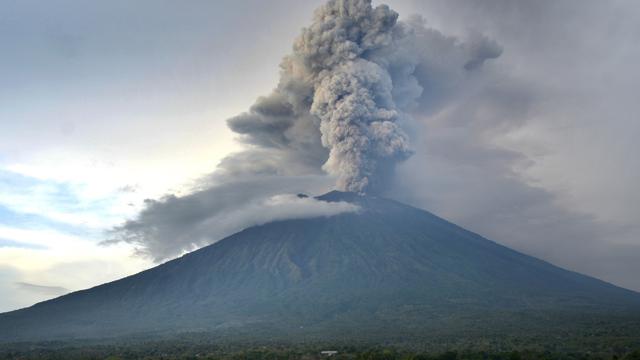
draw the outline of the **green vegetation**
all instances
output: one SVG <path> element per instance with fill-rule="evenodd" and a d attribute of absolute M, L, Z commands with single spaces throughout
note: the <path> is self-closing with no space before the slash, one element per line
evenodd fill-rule
<path fill-rule="evenodd" d="M 578 352 L 555 352 L 543 350 L 512 350 L 506 351 L 471 349 L 439 352 L 431 351 L 420 351 L 391 347 L 334 346 L 306 345 L 291 346 L 274 344 L 267 346 L 254 345 L 247 347 L 191 343 L 179 340 L 168 342 L 142 342 L 135 344 L 111 344 L 107 345 L 58 343 L 25 344 L 15 344 L 0 350 L 0 359 L 103 359 L 114 360 L 137 359 L 188 359 L 261 360 L 300 359 L 313 360 L 317 359 L 384 360 L 640 360 L 640 350 L 597 352 L 584 351 Z M 328 349 L 337 351 L 336 355 L 330 356 L 322 355 L 321 352 Z"/>
<path fill-rule="evenodd" d="M 622 326 L 615 328 L 604 325 L 597 331 L 572 332 L 564 334 L 545 332 L 494 335 L 488 334 L 471 336 L 460 334 L 447 337 L 441 335 L 414 337 L 410 341 L 340 340 L 333 341 L 308 339 L 304 341 L 292 339 L 263 341 L 264 336 L 257 336 L 255 340 L 239 340 L 238 334 L 231 336 L 216 336 L 209 332 L 183 333 L 179 335 L 143 335 L 97 340 L 84 340 L 37 342 L 0 343 L 0 359 L 108 359 L 112 360 L 139 359 L 199 359 L 219 359 L 230 360 L 251 359 L 258 360 L 301 359 L 404 360 L 640 360 L 640 332 Z M 328 357 L 320 353 L 327 350 L 338 351 L 336 355 Z"/>

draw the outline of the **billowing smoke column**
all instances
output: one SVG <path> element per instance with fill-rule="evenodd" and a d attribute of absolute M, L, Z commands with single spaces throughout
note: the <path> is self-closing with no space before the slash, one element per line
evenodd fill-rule
<path fill-rule="evenodd" d="M 329 172 L 338 175 L 338 188 L 349 191 L 362 192 L 373 185 L 375 180 L 382 178 L 380 172 L 390 170 L 388 165 L 407 157 L 410 153 L 407 137 L 395 122 L 399 116 L 391 96 L 391 81 L 386 71 L 375 63 L 362 59 L 346 61 L 322 77 L 316 90 L 311 110 L 320 120 L 320 131 L 322 135 L 322 145 L 330 149 L 329 157 L 323 168 Z"/>
<path fill-rule="evenodd" d="M 367 53 L 389 46 L 393 40 L 392 32 L 396 24 L 397 14 L 384 5 L 373 9 L 368 1 L 332 1 L 316 12 L 314 24 L 305 30 L 294 46 L 294 59 L 300 59 L 314 82 L 314 95 L 310 112 L 319 118 L 322 144 L 329 149 L 329 158 L 322 168 L 338 176 L 338 188 L 349 191 L 362 192 L 377 185 L 376 181 L 384 177 L 380 172 L 391 170 L 388 165 L 409 156 L 410 152 L 407 137 L 395 122 L 399 115 L 392 97 L 392 81 L 386 69 L 365 57 Z"/>
<path fill-rule="evenodd" d="M 396 162 L 408 157 L 411 153 L 406 135 L 398 126 L 396 122 L 401 115 L 394 102 L 392 92 L 393 84 L 386 65 L 372 59 L 376 54 L 393 45 L 396 28 L 397 14 L 385 6 L 372 7 L 369 0 L 340 1 L 329 2 L 316 11 L 312 25 L 304 30 L 295 43 L 293 54 L 285 58 L 282 65 L 281 82 L 271 97 L 260 99 L 253 109 L 253 114 L 244 114 L 229 121 L 231 128 L 240 133 L 253 133 L 257 127 L 277 133 L 278 127 L 288 127 L 290 122 L 306 117 L 319 129 L 322 145 L 330 151 L 322 169 L 338 177 L 337 188 L 348 191 L 363 192 L 381 187 Z"/>
<path fill-rule="evenodd" d="M 248 111 L 229 120 L 228 125 L 250 146 L 225 158 L 195 192 L 182 196 L 171 195 L 156 201 L 148 201 L 145 209 L 134 219 L 115 229 L 121 240 L 138 245 L 142 252 L 161 260 L 212 242 L 241 228 L 276 219 L 329 215 L 354 210 L 339 204 L 328 206 L 320 201 L 302 201 L 295 197 L 279 197 L 283 194 L 302 191 L 318 192 L 326 190 L 328 172 L 336 177 L 341 190 L 370 193 L 385 190 L 397 164 L 411 154 L 407 136 L 399 127 L 417 127 L 410 114 L 423 119 L 444 109 L 464 91 L 471 88 L 487 60 L 499 57 L 503 49 L 496 42 L 480 34 L 473 34 L 465 41 L 428 27 L 421 17 L 411 17 L 404 21 L 397 21 L 398 15 L 384 5 L 373 8 L 368 0 L 333 0 L 318 9 L 310 27 L 303 30 L 293 47 L 293 52 L 282 60 L 280 81 L 272 93 L 258 99 Z"/>
<path fill-rule="evenodd" d="M 304 29 L 294 44 L 292 53 L 283 59 L 279 84 L 270 96 L 259 98 L 249 111 L 229 120 L 230 129 L 242 135 L 243 140 L 253 146 L 247 152 L 228 157 L 220 166 L 224 171 L 255 174 L 308 175 L 321 169 L 337 177 L 337 189 L 358 192 L 377 192 L 386 188 L 397 163 L 411 156 L 408 137 L 400 127 L 411 123 L 409 114 L 413 112 L 430 112 L 445 96 L 446 92 L 472 72 L 479 70 L 486 59 L 497 58 L 502 52 L 500 45 L 480 35 L 465 43 L 425 27 L 422 19 L 414 18 L 406 22 L 397 21 L 398 15 L 383 4 L 374 8 L 369 0 L 331 0 L 316 11 L 311 26 Z"/>

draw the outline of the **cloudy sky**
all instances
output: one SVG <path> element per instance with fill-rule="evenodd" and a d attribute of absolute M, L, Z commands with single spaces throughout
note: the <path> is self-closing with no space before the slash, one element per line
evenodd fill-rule
<path fill-rule="evenodd" d="M 273 89 L 282 82 L 280 64 L 322 1 L 189 1 L 88 2 L 76 0 L 6 1 L 0 14 L 0 256 L 0 312 L 19 308 L 70 291 L 86 288 L 127 275 L 216 240 L 247 225 L 294 216 L 316 216 L 351 210 L 347 207 L 334 208 L 288 195 L 303 192 L 316 194 L 333 188 L 337 176 L 321 166 L 328 155 L 304 126 L 285 135 L 298 137 L 293 150 L 266 146 L 264 133 L 249 127 L 274 97 Z M 640 7 L 635 1 L 444 1 L 390 0 L 386 2 L 416 33 L 411 60 L 421 91 L 413 96 L 410 87 L 392 73 L 394 101 L 410 120 L 398 120 L 409 139 L 413 155 L 399 164 L 383 194 L 431 211 L 498 242 L 556 264 L 640 291 L 640 159 L 637 85 L 640 80 Z"/>

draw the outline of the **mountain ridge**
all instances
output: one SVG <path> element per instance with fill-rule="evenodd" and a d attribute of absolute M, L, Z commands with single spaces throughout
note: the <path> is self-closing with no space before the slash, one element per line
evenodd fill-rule
<path fill-rule="evenodd" d="M 223 332 L 241 330 L 260 338 L 260 329 L 269 329 L 268 334 L 314 334 L 320 338 L 330 336 L 332 331 L 368 336 L 384 329 L 397 333 L 433 331 L 438 326 L 451 330 L 471 325 L 481 330 L 483 323 L 515 326 L 509 318 L 523 319 L 543 328 L 561 326 L 548 319 L 552 314 L 600 317 L 619 314 L 640 314 L 640 294 L 559 267 L 500 245 L 423 210 L 380 197 L 333 191 L 315 198 L 322 201 L 346 201 L 360 206 L 359 212 L 307 219 L 282 220 L 248 228 L 207 246 L 142 272 L 112 282 L 69 294 L 22 309 L 0 315 L 0 340 L 83 338 L 97 338 L 129 333 L 191 331 Z"/>

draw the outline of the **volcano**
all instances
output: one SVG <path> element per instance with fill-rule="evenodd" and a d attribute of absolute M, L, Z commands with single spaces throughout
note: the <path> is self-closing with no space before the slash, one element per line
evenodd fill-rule
<path fill-rule="evenodd" d="M 640 312 L 640 294 L 553 265 L 502 246 L 425 211 L 383 198 L 333 191 L 317 198 L 329 202 L 342 201 L 356 204 L 360 211 L 327 217 L 278 221 L 246 229 L 210 245 L 150 269 L 122 279 L 0 315 L 0 339 L 4 341 L 114 337 L 130 334 L 171 334 L 194 331 L 215 334 L 235 334 L 236 339 L 362 339 L 419 338 L 423 336 L 474 334 L 502 334 L 562 331 L 577 324 L 601 324 L 618 319 L 638 319 Z"/>

